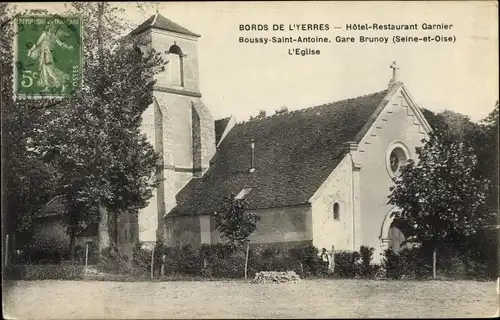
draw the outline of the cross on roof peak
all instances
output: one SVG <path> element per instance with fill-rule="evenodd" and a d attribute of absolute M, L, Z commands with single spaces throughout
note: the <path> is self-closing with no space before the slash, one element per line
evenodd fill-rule
<path fill-rule="evenodd" d="M 393 85 L 398 81 L 397 78 L 397 70 L 399 70 L 399 66 L 398 68 L 396 61 L 392 61 L 394 62 L 390 65 L 390 67 L 393 71 L 392 79 L 389 82 L 389 89 Z"/>
<path fill-rule="evenodd" d="M 396 61 L 393 61 L 393 62 L 390 67 L 391 68 L 393 69 L 393 78 L 395 78 L 396 80 L 397 74 L 397 70 L 399 70 L 399 66 L 398 68 Z"/>

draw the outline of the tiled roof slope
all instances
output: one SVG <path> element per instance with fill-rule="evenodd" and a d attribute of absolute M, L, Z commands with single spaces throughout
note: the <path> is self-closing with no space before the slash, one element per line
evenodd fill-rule
<path fill-rule="evenodd" d="M 148 19 L 131 32 L 131 34 L 138 34 L 152 27 L 155 28 L 170 31 L 197 37 L 201 36 L 185 28 L 166 18 L 159 14 L 155 14 Z"/>
<path fill-rule="evenodd" d="M 218 144 L 230 119 L 230 117 L 225 118 L 221 119 L 215 121 L 215 132 L 216 142 L 215 140 L 216 145 Z"/>
<path fill-rule="evenodd" d="M 65 206 L 64 199 L 62 196 L 57 196 L 52 199 L 40 210 L 35 213 L 34 218 L 43 218 L 50 217 L 59 216 L 63 214 L 65 210 Z"/>
<path fill-rule="evenodd" d="M 201 179 L 197 178 L 193 178 L 177 193 L 176 198 L 177 203 L 181 203 L 185 201 L 191 196 L 194 191 L 199 185 L 201 181 Z"/>
<path fill-rule="evenodd" d="M 253 209 L 305 204 L 335 168 L 347 152 L 346 143 L 352 141 L 371 117 L 388 92 L 382 91 L 377 93 L 356 98 L 291 112 L 283 115 L 276 115 L 259 120 L 253 120 L 235 125 L 220 145 L 209 169 L 188 198 L 170 212 L 169 216 L 178 215 L 212 213 L 218 210 L 221 198 L 232 193 L 237 194 L 242 188 L 249 187 L 255 188 L 246 198 Z M 250 162 L 250 143 L 253 138 L 255 142 L 255 172 L 249 174 Z"/>

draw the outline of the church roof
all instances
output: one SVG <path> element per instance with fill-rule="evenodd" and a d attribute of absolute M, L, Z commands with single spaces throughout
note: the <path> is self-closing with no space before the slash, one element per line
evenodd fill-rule
<path fill-rule="evenodd" d="M 226 128 L 226 127 L 230 120 L 230 117 L 225 118 L 219 119 L 215 121 L 215 134 L 216 142 L 215 140 L 216 145 L 218 144 Z"/>
<path fill-rule="evenodd" d="M 34 218 L 43 218 L 60 216 L 64 213 L 65 209 L 64 197 L 60 196 L 56 196 L 47 203 L 42 209 L 37 211 L 34 216 Z"/>
<path fill-rule="evenodd" d="M 377 108 L 387 94 L 387 90 L 377 93 L 305 109 L 236 124 L 222 141 L 210 167 L 202 178 L 197 179 L 196 184 L 188 184 L 189 188 L 188 192 L 181 191 L 184 200 L 167 215 L 211 214 L 219 209 L 221 198 L 232 193 L 236 195 L 244 188 L 253 188 L 246 198 L 253 209 L 306 204 L 321 185 L 336 167 L 348 151 L 347 142 L 359 142 L 369 128 L 365 124 L 369 123 L 377 113 Z M 253 138 L 255 145 L 255 171 L 250 174 L 251 155 L 250 145 Z"/>
<path fill-rule="evenodd" d="M 148 19 L 131 32 L 131 34 L 138 34 L 150 28 L 155 28 L 168 31 L 189 35 L 197 37 L 201 36 L 183 27 L 172 21 L 157 13 Z"/>

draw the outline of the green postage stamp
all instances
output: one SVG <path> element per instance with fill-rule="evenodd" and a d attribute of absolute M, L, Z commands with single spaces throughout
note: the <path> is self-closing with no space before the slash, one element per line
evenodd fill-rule
<path fill-rule="evenodd" d="M 82 76 L 82 59 L 83 55 L 82 38 L 82 20 L 78 17 L 44 16 L 23 16 L 17 18 L 17 38 L 15 42 L 16 50 L 15 92 L 19 98 L 44 97 L 63 97 L 69 95 L 81 86 Z"/>

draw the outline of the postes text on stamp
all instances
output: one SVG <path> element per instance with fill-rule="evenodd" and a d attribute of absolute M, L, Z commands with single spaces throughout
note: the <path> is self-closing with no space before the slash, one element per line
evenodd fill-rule
<path fill-rule="evenodd" d="M 43 97 L 63 97 L 69 95 L 81 86 L 82 76 L 82 20 L 78 17 L 44 16 L 21 16 L 17 20 L 15 91 L 18 98 Z"/>

